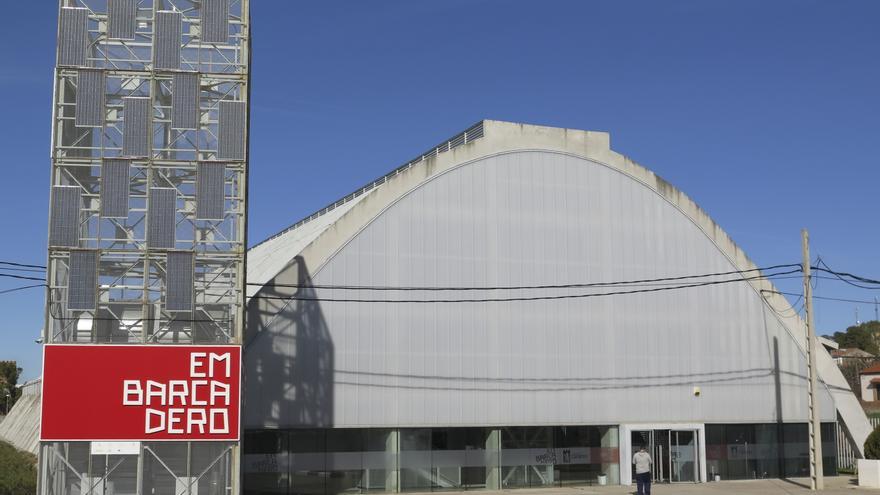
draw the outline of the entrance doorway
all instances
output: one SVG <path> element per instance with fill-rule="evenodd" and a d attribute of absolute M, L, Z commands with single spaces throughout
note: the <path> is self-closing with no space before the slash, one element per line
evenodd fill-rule
<path fill-rule="evenodd" d="M 696 482 L 699 478 L 699 457 L 697 447 L 698 430 L 685 429 L 679 430 L 665 429 L 652 429 L 648 430 L 631 430 L 631 452 L 635 453 L 644 447 L 651 456 L 653 461 L 652 478 L 655 483 L 671 483 Z"/>

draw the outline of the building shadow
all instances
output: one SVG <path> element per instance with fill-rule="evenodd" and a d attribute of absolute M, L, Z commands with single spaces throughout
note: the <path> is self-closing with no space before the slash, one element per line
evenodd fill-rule
<path fill-rule="evenodd" d="M 333 426 L 334 346 L 307 267 L 302 257 L 298 256 L 263 287 L 247 302 L 243 365 L 244 381 L 243 424 L 245 429 L 324 428 Z"/>

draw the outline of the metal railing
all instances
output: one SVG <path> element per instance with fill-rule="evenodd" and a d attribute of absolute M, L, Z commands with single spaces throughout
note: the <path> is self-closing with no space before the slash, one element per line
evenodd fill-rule
<path fill-rule="evenodd" d="M 840 421 L 837 422 L 837 435 L 836 435 L 838 458 L 838 469 L 849 470 L 856 470 L 856 461 L 860 458 L 853 449 L 850 438 L 848 433 L 842 425 Z M 873 428 L 880 426 L 880 418 L 876 417 L 868 417 Z"/>
<path fill-rule="evenodd" d="M 414 166 L 426 160 L 483 137 L 484 135 L 483 121 L 480 121 L 462 132 L 438 145 L 380 178 L 375 180 L 337 201 L 313 213 L 251 247 L 253 248 L 280 236 L 305 224 L 353 200 L 383 184 L 394 177 Z"/>

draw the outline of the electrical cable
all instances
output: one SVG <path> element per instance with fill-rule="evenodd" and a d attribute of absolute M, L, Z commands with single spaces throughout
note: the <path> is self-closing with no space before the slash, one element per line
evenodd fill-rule
<path fill-rule="evenodd" d="M 46 273 L 44 269 L 22 268 L 13 268 L 0 266 L 0 270 L 6 271 L 21 272 L 44 273 Z"/>
<path fill-rule="evenodd" d="M 868 304 L 874 305 L 877 301 L 857 300 L 841 298 L 837 298 L 817 296 L 813 296 L 814 299 L 818 299 L 825 300 L 834 301 L 851 303 Z M 762 290 L 762 292 L 766 292 L 779 294 L 786 295 L 795 296 L 799 294 L 779 291 Z"/>
<path fill-rule="evenodd" d="M 775 275 L 786 275 L 799 272 L 801 268 L 796 269 L 763 276 L 763 275 L 715 281 L 699 282 L 682 285 L 600 293 L 574 294 L 547 296 L 531 296 L 496 298 L 462 299 L 364 299 L 321 297 L 307 297 L 294 295 L 288 296 L 255 296 L 251 299 L 263 299 L 272 300 L 328 302 L 363 303 L 413 303 L 417 304 L 432 303 L 478 303 L 501 302 L 514 302 L 573 299 L 600 297 L 646 293 L 701 287 L 762 279 L 767 279 Z"/>
<path fill-rule="evenodd" d="M 42 287 L 46 287 L 46 284 L 35 284 L 33 285 L 23 286 L 10 289 L 0 290 L 0 295 L 10 293 L 27 289 L 31 288 Z"/>
<path fill-rule="evenodd" d="M 6 274 L 0 273 L 0 277 L 5 277 L 18 279 L 25 280 L 41 281 L 45 282 L 45 278 L 40 278 L 24 276 L 11 274 Z"/>
<path fill-rule="evenodd" d="M 800 272 L 802 267 L 798 264 L 786 264 L 768 268 L 677 277 L 668 277 L 660 279 L 649 279 L 619 282 L 587 284 L 572 284 L 568 286 L 533 286 L 537 288 L 583 288 L 666 280 L 681 280 L 729 274 L 741 274 L 778 267 L 794 267 L 795 269 L 779 272 L 730 279 L 696 282 L 677 285 L 657 284 L 662 286 L 643 289 L 598 293 L 572 294 L 543 296 L 467 299 L 363 299 L 308 297 L 294 295 L 288 296 L 254 296 L 250 299 L 291 300 L 332 302 L 385 303 L 447 303 L 508 302 L 586 298 L 647 293 L 684 289 L 763 279 L 769 280 Z M 234 319 L 178 319 L 168 319 L 168 322 L 191 323 L 215 323 L 231 321 Z M 61 317 L 50 312 L 50 316 L 57 320 L 76 320 L 84 317 Z M 120 318 L 105 318 L 96 316 L 87 319 L 98 321 L 120 321 Z M 137 322 L 166 320 L 165 318 L 139 318 L 132 321 Z M 402 288 L 382 287 L 388 290 L 420 290 L 420 288 Z M 344 289 L 346 286 L 326 286 L 335 289 Z M 442 287 L 433 289 L 452 290 L 453 288 Z M 305 286 L 309 288 L 320 288 L 320 286 Z M 487 288 L 470 288 L 484 290 Z"/>
<path fill-rule="evenodd" d="M 399 287 L 383 286 L 315 284 L 302 284 L 246 283 L 250 286 L 292 288 L 317 289 L 361 290 L 370 291 L 477 291 L 500 290 L 530 290 L 553 289 L 568 289 L 630 285 L 657 282 L 678 281 L 690 279 L 742 274 L 760 271 L 767 271 L 785 268 L 798 267 L 793 271 L 784 273 L 795 273 L 801 271 L 801 264 L 783 264 L 766 267 L 751 269 L 683 276 L 657 278 L 653 279 L 641 279 L 613 282 L 579 283 L 574 284 L 544 285 L 466 287 L 434 286 L 403 286 Z"/>
<path fill-rule="evenodd" d="M 844 272 L 838 272 L 830 268 L 825 262 L 820 260 L 820 262 L 825 268 L 818 266 L 812 267 L 813 269 L 834 275 L 836 277 L 840 280 L 850 285 L 860 288 L 872 290 L 880 290 L 880 281 Z M 846 279 L 845 277 L 848 277 L 864 283 L 872 284 L 876 284 L 876 287 L 861 285 Z"/>
<path fill-rule="evenodd" d="M 794 302 L 790 302 L 789 308 L 784 308 L 783 310 L 779 310 L 770 303 L 770 301 L 765 299 L 768 305 L 772 311 L 778 315 L 785 317 L 791 317 L 793 314 L 798 316 L 805 303 L 803 300 L 803 294 L 798 294 L 797 298 Z M 776 293 L 776 291 L 761 290 L 762 293 L 768 292 L 771 293 Z M 798 305 L 799 301 L 802 304 Z"/>
<path fill-rule="evenodd" d="M 7 265 L 20 267 L 27 268 L 33 268 L 46 269 L 46 266 L 39 265 L 25 264 L 18 263 L 5 261 L 0 261 L 0 265 Z"/>

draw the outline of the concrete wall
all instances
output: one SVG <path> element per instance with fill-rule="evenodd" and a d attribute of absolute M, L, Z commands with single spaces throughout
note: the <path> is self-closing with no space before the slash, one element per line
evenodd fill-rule
<path fill-rule="evenodd" d="M 22 395 L 12 408 L 9 414 L 0 424 L 0 439 L 13 445 L 18 449 L 30 452 L 36 455 L 38 451 L 39 441 L 39 428 L 41 400 L 41 380 L 37 379 L 24 384 L 22 388 Z"/>
<path fill-rule="evenodd" d="M 693 289 L 611 297 L 499 303 L 393 304 L 305 301 L 288 305 L 278 300 L 252 301 L 255 333 L 246 355 L 247 388 L 246 427 L 305 426 L 418 426 L 513 425 L 645 422 L 759 422 L 806 420 L 805 363 L 798 342 L 752 284 L 737 283 Z M 730 271 L 739 269 L 687 215 L 655 190 L 612 167 L 578 156 L 547 149 L 496 153 L 437 172 L 381 210 L 317 266 L 308 263 L 311 245 L 275 279 L 276 283 L 395 286 L 499 286 L 611 281 Z M 319 298 L 399 298 L 474 297 L 472 293 L 394 293 L 312 289 L 299 294 Z M 481 292 L 482 297 L 582 294 L 584 290 Z M 821 390 L 822 420 L 834 421 L 836 416 L 829 391 Z"/>

